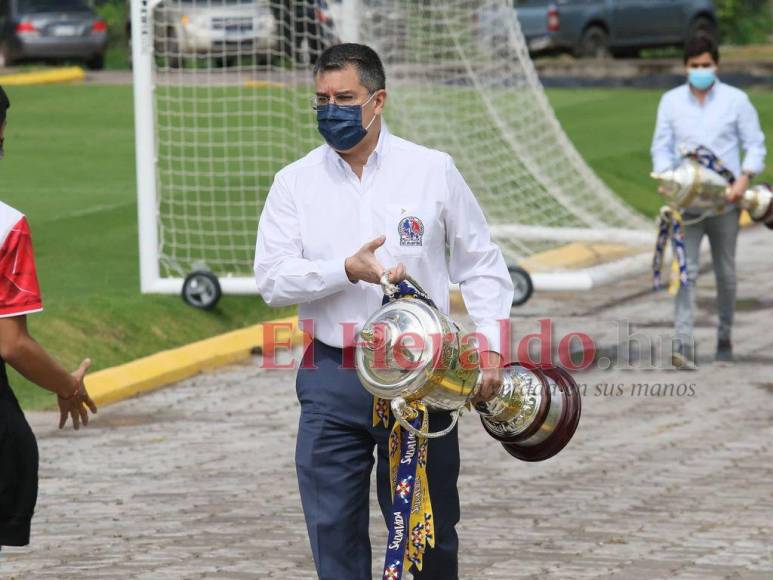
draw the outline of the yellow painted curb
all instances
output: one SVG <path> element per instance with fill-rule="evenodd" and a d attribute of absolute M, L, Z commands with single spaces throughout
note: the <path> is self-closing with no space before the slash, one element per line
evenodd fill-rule
<path fill-rule="evenodd" d="M 277 327 L 275 334 L 278 346 L 283 341 L 292 340 L 294 344 L 300 344 L 304 336 L 297 328 L 297 316 L 270 321 L 220 335 L 173 349 L 164 351 L 121 365 L 96 372 L 86 376 L 86 385 L 90 395 L 98 406 L 113 403 L 193 376 L 206 369 L 247 359 L 255 347 L 263 349 L 263 336 L 264 324 L 290 324 L 293 330 L 289 333 L 287 327 Z"/>
<path fill-rule="evenodd" d="M 624 244 L 574 242 L 552 249 L 541 252 L 528 257 L 521 261 L 519 265 L 530 272 L 534 272 L 558 269 L 577 269 L 590 267 L 642 252 L 642 248 L 632 246 Z"/>
<path fill-rule="evenodd" d="M 585 268 L 605 263 L 642 252 L 645 247 L 637 247 L 624 244 L 603 243 L 573 242 L 559 247 L 534 254 L 522 260 L 518 265 L 531 273 L 560 269 L 568 270 Z M 450 301 L 451 312 L 457 314 L 466 314 L 466 310 L 460 290 L 456 289 L 451 292 Z"/>
<path fill-rule="evenodd" d="M 250 88 L 286 88 L 287 84 L 282 82 L 270 81 L 259 81 L 246 81 L 244 86 Z"/>
<path fill-rule="evenodd" d="M 450 302 L 449 307 L 451 314 L 456 315 L 464 316 L 468 315 L 461 292 L 458 288 L 454 288 L 450 294 Z"/>
<path fill-rule="evenodd" d="M 645 246 L 637 247 L 623 244 L 574 242 L 559 247 L 534 254 L 522 260 L 519 265 L 530 273 L 559 269 L 570 270 L 590 267 L 601 264 L 646 251 Z M 450 296 L 450 308 L 452 313 L 461 314 L 466 314 L 466 310 L 461 293 L 458 289 L 454 289 Z M 754 224 L 747 210 L 742 210 L 739 224 L 742 228 Z"/>
<path fill-rule="evenodd" d="M 19 73 L 14 74 L 0 75 L 0 85 L 7 86 L 20 86 L 71 82 L 76 81 L 80 81 L 85 79 L 85 73 L 83 69 L 79 67 L 67 67 L 42 71 L 38 71 Z"/>

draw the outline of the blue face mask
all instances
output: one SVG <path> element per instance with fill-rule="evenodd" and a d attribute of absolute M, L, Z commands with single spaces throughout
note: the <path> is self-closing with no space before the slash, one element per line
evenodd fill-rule
<path fill-rule="evenodd" d="M 353 148 L 363 140 L 369 128 L 375 120 L 376 114 L 366 127 L 362 126 L 362 108 L 368 104 L 375 94 L 374 92 L 363 105 L 342 105 L 330 104 L 317 107 L 318 130 L 330 146 L 337 151 L 346 151 Z"/>
<path fill-rule="evenodd" d="M 716 72 L 714 68 L 690 68 L 688 71 L 688 81 L 690 85 L 699 90 L 706 90 L 716 81 Z"/>

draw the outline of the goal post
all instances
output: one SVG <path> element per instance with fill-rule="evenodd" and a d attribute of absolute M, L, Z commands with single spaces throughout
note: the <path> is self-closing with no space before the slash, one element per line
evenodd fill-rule
<path fill-rule="evenodd" d="M 152 55 L 152 38 L 151 21 L 153 8 L 156 3 L 149 0 L 132 0 L 130 4 L 132 61 L 133 67 L 133 86 L 135 129 L 135 155 L 138 204 L 138 228 L 141 293 L 164 292 L 160 287 L 157 222 L 156 155 Z"/>
<path fill-rule="evenodd" d="M 260 210 L 276 171 L 322 143 L 310 104 L 313 87 L 311 64 L 322 49 L 339 41 L 361 41 L 372 46 L 384 60 L 389 96 L 385 119 L 394 133 L 418 143 L 449 152 L 479 200 L 509 264 L 514 265 L 535 254 L 574 241 L 602 241 L 642 246 L 653 239 L 646 220 L 617 197 L 587 165 L 564 133 L 540 84 L 511 1 L 497 0 L 131 0 L 141 292 L 180 293 L 185 276 L 201 268 L 213 272 L 225 293 L 256 293 L 251 267 Z M 534 275 L 537 289 L 581 289 L 622 276 L 619 264 L 583 273 L 550 272 Z M 628 259 L 625 268 L 642 269 L 645 260 Z"/>

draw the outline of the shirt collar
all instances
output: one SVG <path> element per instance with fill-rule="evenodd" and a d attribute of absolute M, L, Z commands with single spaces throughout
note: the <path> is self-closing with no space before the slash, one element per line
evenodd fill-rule
<path fill-rule="evenodd" d="M 709 90 L 706 94 L 706 101 L 711 101 L 715 99 L 720 88 L 721 83 L 719 78 L 715 78 L 714 82 Z M 686 83 L 688 95 L 688 99 L 689 99 L 693 102 L 697 103 L 699 102 L 697 98 L 693 93 L 690 88 L 689 83 Z"/>
<path fill-rule="evenodd" d="M 386 122 L 382 118 L 381 127 L 378 141 L 376 147 L 370 156 L 366 164 L 368 166 L 374 163 L 376 168 L 380 168 L 382 160 L 388 151 L 388 145 L 391 138 L 391 134 L 388 129 Z M 326 157 L 330 163 L 344 171 L 348 170 L 348 165 L 336 150 L 325 143 L 326 151 Z"/>

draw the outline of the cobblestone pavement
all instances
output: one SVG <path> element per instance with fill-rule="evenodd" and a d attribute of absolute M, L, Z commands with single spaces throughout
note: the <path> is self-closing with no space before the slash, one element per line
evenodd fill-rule
<path fill-rule="evenodd" d="M 595 370 L 576 375 L 585 388 L 582 420 L 574 441 L 557 457 L 538 465 L 514 461 L 485 434 L 474 417 L 466 416 L 461 425 L 462 469 L 461 578 L 605 578 L 625 580 L 664 578 L 773 578 L 773 379 L 770 374 L 773 316 L 773 275 L 769 267 L 771 232 L 758 228 L 743 234 L 739 251 L 739 309 L 735 336 L 737 364 L 725 367 L 710 362 L 714 345 L 713 276 L 705 273 L 700 280 L 698 328 L 700 367 L 695 373 L 666 370 Z M 313 574 L 292 461 L 298 411 L 291 372 L 260 370 L 257 360 L 198 377 L 162 391 L 103 409 L 87 430 L 58 432 L 52 413 L 31 415 L 41 447 L 41 494 L 30 548 L 5 549 L 0 556 L 0 578 L 154 578 L 309 579 Z M 573 330 L 590 333 L 608 358 L 620 362 L 618 321 L 629 320 L 640 339 L 669 331 L 672 300 L 664 293 L 648 294 L 644 277 L 587 294 L 540 296 L 513 314 L 519 334 L 537 330 L 537 319 L 550 316 L 556 321 L 555 336 Z M 382 558 L 385 534 L 373 497 L 372 527 L 375 572 Z M 655 385 L 674 385 L 674 396 L 652 395 Z M 635 393 L 638 384 L 649 385 L 648 395 Z"/>

